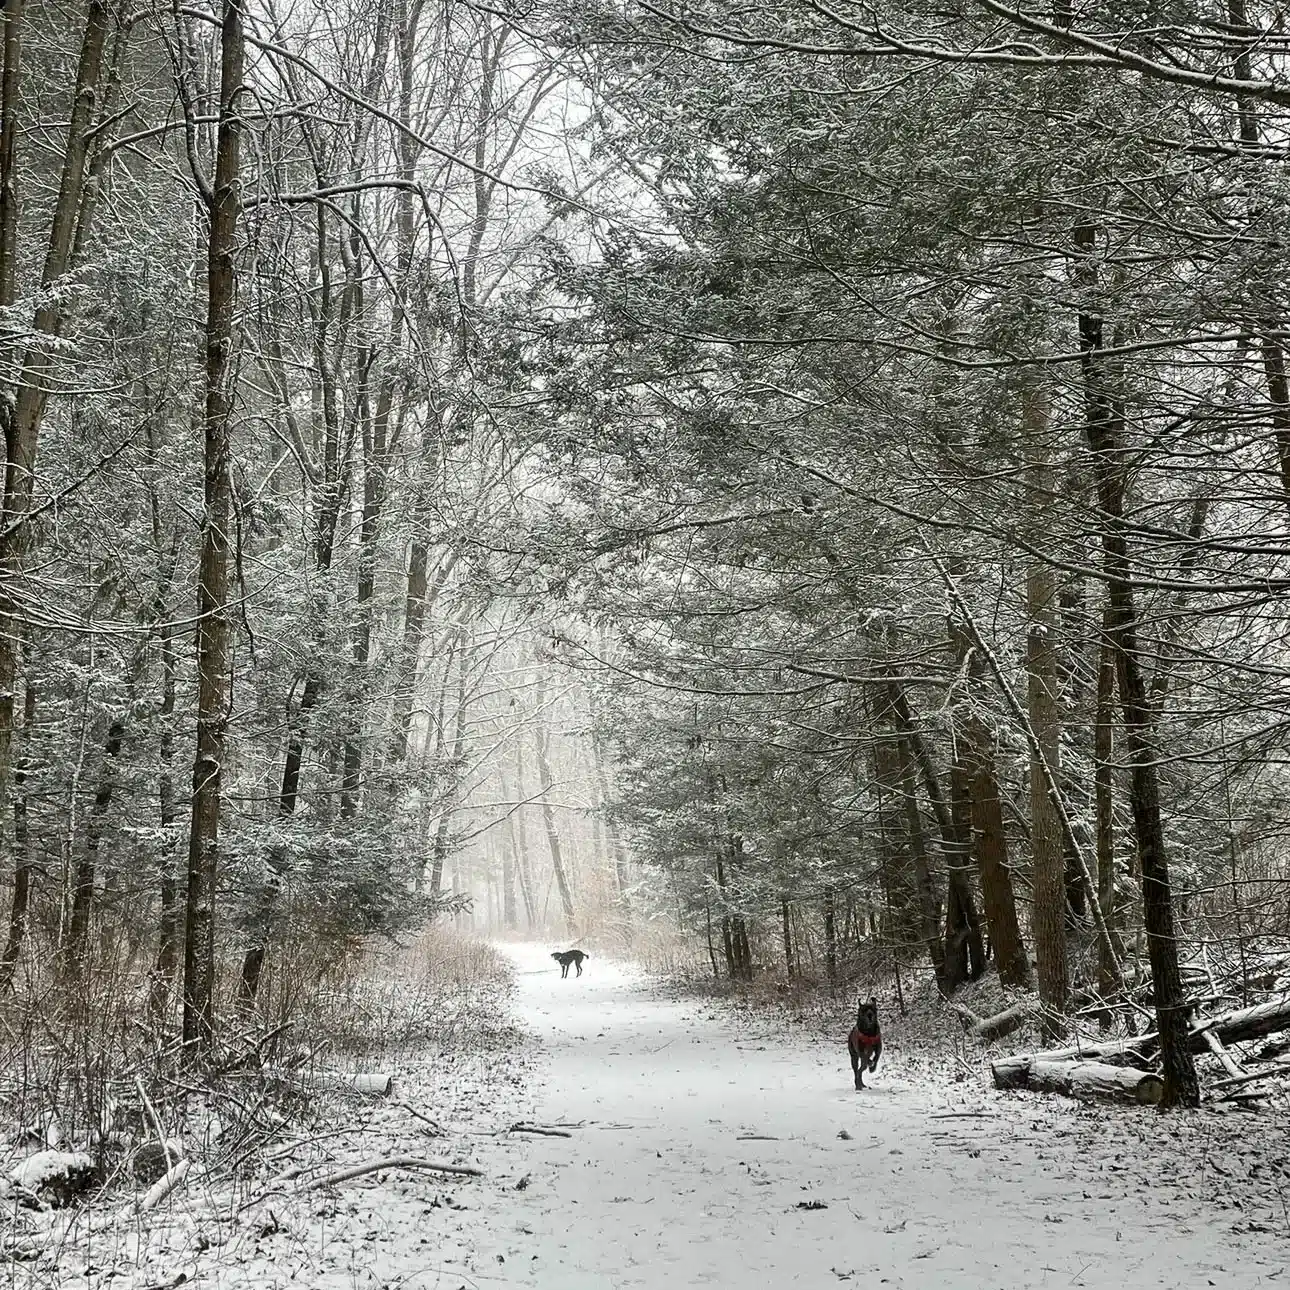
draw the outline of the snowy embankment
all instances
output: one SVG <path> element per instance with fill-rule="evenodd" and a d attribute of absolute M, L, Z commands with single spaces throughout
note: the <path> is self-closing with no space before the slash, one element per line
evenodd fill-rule
<path fill-rule="evenodd" d="M 520 1028 L 540 1041 L 438 1061 L 410 1059 L 399 1072 L 398 1103 L 350 1103 L 352 1122 L 293 1149 L 292 1160 L 327 1157 L 329 1170 L 382 1155 L 430 1156 L 480 1167 L 482 1179 L 452 1179 L 396 1168 L 303 1194 L 284 1189 L 255 1201 L 252 1186 L 235 1206 L 202 1189 L 186 1190 L 141 1233 L 128 1222 L 82 1221 L 66 1233 L 61 1279 L 13 1267 L 18 1284 L 333 1288 L 528 1287 L 550 1290 L 725 1286 L 756 1290 L 854 1283 L 926 1288 L 1259 1286 L 1287 1267 L 1287 1215 L 1282 1199 L 1285 1131 L 1274 1118 L 1237 1112 L 1168 1116 L 1134 1108 L 1085 1107 L 1065 1099 L 1000 1093 L 890 1044 L 871 1089 L 854 1092 L 841 1041 L 785 1034 L 775 1022 L 741 1020 L 723 1008 L 670 998 L 643 978 L 596 957 L 567 981 L 540 949 L 513 946 Z"/>

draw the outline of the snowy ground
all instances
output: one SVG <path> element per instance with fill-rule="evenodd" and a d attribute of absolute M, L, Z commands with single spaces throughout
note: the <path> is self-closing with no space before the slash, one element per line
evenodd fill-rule
<path fill-rule="evenodd" d="M 0 1284 L 78 1286 L 453 1290 L 507 1286 L 554 1290 L 823 1287 L 848 1282 L 908 1288 L 1175 1287 L 1290 1285 L 1290 1230 L 1283 1122 L 1267 1114 L 1168 1116 L 1134 1108 L 1086 1108 L 1062 1098 L 994 1094 L 973 1078 L 956 1082 L 920 1055 L 890 1045 L 871 1090 L 854 1092 L 842 1045 L 669 994 L 639 976 L 596 957 L 566 981 L 541 948 L 508 948 L 516 968 L 518 1027 L 537 1038 L 448 1061 L 410 1058 L 400 1069 L 400 1103 L 350 1107 L 353 1122 L 284 1156 L 275 1167 L 326 1156 L 334 1166 L 381 1155 L 433 1156 L 483 1168 L 479 1181 L 391 1170 L 304 1195 L 282 1188 L 259 1200 L 264 1180 L 245 1184 L 235 1197 L 195 1186 L 147 1224 L 100 1213 L 61 1233 L 62 1258 L 0 1265 Z M 509 1132 L 518 1121 L 562 1130 L 568 1137 Z M 443 1125 L 439 1135 L 407 1107 Z"/>
<path fill-rule="evenodd" d="M 523 1193 L 491 1201 L 468 1285 L 498 1284 L 568 1290 L 640 1287 L 820 1287 L 848 1281 L 897 1287 L 1196 1287 L 1290 1284 L 1290 1235 L 1275 1180 L 1268 1183 L 1268 1223 L 1205 1205 L 1191 1186 L 1211 1158 L 1199 1120 L 1160 1136 L 1154 1111 L 1084 1112 L 1065 1100 L 996 1095 L 973 1084 L 909 1079 L 898 1051 L 886 1053 L 872 1089 L 854 1091 L 843 1046 L 753 1029 L 712 1009 L 667 999 L 640 979 L 593 958 L 581 980 L 562 980 L 527 950 L 514 950 L 521 986 L 518 1006 L 545 1044 L 546 1071 L 532 1115 L 545 1123 L 579 1123 L 574 1137 L 510 1141 L 533 1180 Z M 1168 1178 L 1162 1163 L 1180 1155 L 1185 1165 Z M 1261 1122 L 1242 1115 L 1244 1130 Z"/>

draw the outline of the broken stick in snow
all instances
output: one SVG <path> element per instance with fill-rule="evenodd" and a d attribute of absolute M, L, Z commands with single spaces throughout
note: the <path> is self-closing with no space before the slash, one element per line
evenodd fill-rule
<path fill-rule="evenodd" d="M 558 1128 L 546 1127 L 523 1122 L 519 1122 L 510 1126 L 505 1132 L 516 1133 L 524 1133 L 536 1135 L 569 1138 L 573 1136 L 570 1132 Z"/>
<path fill-rule="evenodd" d="M 1037 999 L 1027 997 L 1019 1000 L 1003 1011 L 988 1017 L 981 1017 L 962 1005 L 950 1005 L 966 1026 L 969 1036 L 987 1043 L 1012 1033 L 1038 1014 L 1039 1006 Z"/>
<path fill-rule="evenodd" d="M 187 1159 L 180 1159 L 145 1194 L 136 1204 L 136 1212 L 142 1214 L 155 1208 L 183 1183 L 191 1167 L 191 1161 Z"/>
<path fill-rule="evenodd" d="M 1203 1036 L 1209 1049 L 1217 1058 L 1229 1076 L 1238 1080 L 1246 1074 L 1243 1068 L 1236 1062 L 1218 1036 L 1214 1034 L 1213 1029 L 1204 1029 Z"/>
<path fill-rule="evenodd" d="M 483 1176 L 483 1170 L 476 1167 L 414 1157 L 397 1156 L 373 1160 L 345 1168 L 302 1185 L 299 1190 L 308 1192 L 332 1185 L 337 1185 L 371 1173 L 389 1169 L 414 1169 L 476 1177 Z"/>
<path fill-rule="evenodd" d="M 1283 1077 L 1290 1073 L 1290 1063 L 1281 1063 L 1257 1072 L 1248 1072 L 1241 1075 L 1214 1081 L 1209 1086 L 1210 1091 L 1214 1091 L 1231 1088 L 1265 1079 Z"/>

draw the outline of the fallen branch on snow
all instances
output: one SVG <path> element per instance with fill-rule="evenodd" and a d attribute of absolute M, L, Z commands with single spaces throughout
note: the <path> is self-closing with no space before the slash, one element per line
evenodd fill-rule
<path fill-rule="evenodd" d="M 136 1213 L 142 1214 L 155 1208 L 182 1184 L 190 1171 L 191 1163 L 190 1159 L 180 1159 L 146 1192 L 136 1205 Z"/>
<path fill-rule="evenodd" d="M 1256 1072 L 1246 1072 L 1239 1075 L 1214 1081 L 1208 1086 L 1210 1090 L 1214 1091 L 1231 1088 L 1265 1079 L 1280 1077 L 1290 1073 L 1290 1063 L 1279 1063 L 1275 1066 Z"/>
<path fill-rule="evenodd" d="M 961 1004 L 950 1004 L 951 1008 L 962 1020 L 970 1037 L 986 1043 L 1006 1036 L 1019 1028 L 1038 1014 L 1040 1010 L 1038 1000 L 1027 997 L 1019 1000 L 1003 1011 L 988 1017 L 982 1017 Z"/>
<path fill-rule="evenodd" d="M 517 1122 L 504 1131 L 510 1133 L 524 1133 L 536 1135 L 569 1138 L 573 1136 L 570 1132 L 557 1128 L 541 1126 L 523 1122 Z"/>
<path fill-rule="evenodd" d="M 415 1169 L 466 1176 L 483 1176 L 483 1170 L 473 1166 L 457 1165 L 446 1162 L 414 1157 L 397 1156 L 377 1159 L 344 1168 L 303 1185 L 298 1190 L 308 1192 L 349 1181 L 372 1173 L 390 1169 Z"/>

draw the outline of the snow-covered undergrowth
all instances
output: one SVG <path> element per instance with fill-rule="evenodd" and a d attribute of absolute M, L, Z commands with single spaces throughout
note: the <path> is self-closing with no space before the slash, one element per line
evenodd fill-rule
<path fill-rule="evenodd" d="M 44 1188 L 0 1184 L 0 1264 L 20 1287 L 171 1286 L 175 1285 L 348 1287 L 363 1284 L 367 1262 L 379 1269 L 376 1282 L 423 1263 L 421 1238 L 427 1228 L 453 1227 L 474 1176 L 427 1168 L 428 1163 L 474 1171 L 479 1145 L 517 1119 L 525 1057 L 509 1015 L 510 966 L 487 947 L 430 933 L 405 949 L 374 951 L 347 977 L 314 992 L 313 1006 L 257 1066 L 227 1071 L 205 1092 L 176 1071 L 166 1098 L 148 1098 L 148 1123 L 132 1126 L 124 1120 L 101 1142 L 61 1141 L 60 1148 L 88 1148 L 101 1166 L 94 1187 L 67 1204 Z M 0 1138 L 0 1179 L 32 1182 L 31 1160 L 49 1125 L 38 1120 Z M 182 1156 L 188 1166 L 179 1185 L 156 1204 L 146 1200 L 149 1183 Z M 345 1086 L 344 1077 L 357 1072 L 394 1077 L 388 1097 L 364 1096 Z M 165 1133 L 170 1156 L 143 1177 L 132 1167 L 142 1148 L 157 1143 L 157 1127 Z M 340 1174 L 394 1158 L 404 1163 L 342 1180 Z M 129 1072 L 117 1075 L 122 1105 L 132 1099 Z M 27 1107 L 39 1109 L 28 1087 Z"/>

